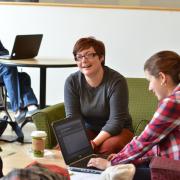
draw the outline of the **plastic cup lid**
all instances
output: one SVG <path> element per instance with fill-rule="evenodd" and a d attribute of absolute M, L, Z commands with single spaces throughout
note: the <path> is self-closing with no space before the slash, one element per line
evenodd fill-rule
<path fill-rule="evenodd" d="M 34 137 L 46 137 L 47 135 L 45 131 L 32 131 L 31 136 Z"/>

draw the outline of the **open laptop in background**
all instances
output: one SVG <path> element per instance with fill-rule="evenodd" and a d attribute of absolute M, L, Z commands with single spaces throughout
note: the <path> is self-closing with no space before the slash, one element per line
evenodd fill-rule
<path fill-rule="evenodd" d="M 83 122 L 81 119 L 75 118 L 65 118 L 65 119 L 54 122 L 52 125 L 56 138 L 58 142 L 64 159 L 66 164 L 68 165 L 69 170 L 74 171 L 89 173 L 99 174 L 103 171 L 96 168 L 91 167 L 87 167 L 87 164 L 91 158 L 96 157 L 104 157 L 106 156 L 102 155 L 93 154 L 93 150 L 90 142 L 86 133 L 85 127 Z"/>
<path fill-rule="evenodd" d="M 37 56 L 38 54 L 42 39 L 43 35 L 41 34 L 33 34 L 29 35 L 17 35 L 15 39 L 12 51 L 10 55 L 8 55 L 0 56 L 0 59 L 16 60 L 27 59 L 33 58 Z"/>

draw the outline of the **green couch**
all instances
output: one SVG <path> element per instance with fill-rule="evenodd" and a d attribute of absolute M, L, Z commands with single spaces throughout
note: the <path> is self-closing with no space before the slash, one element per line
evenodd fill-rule
<path fill-rule="evenodd" d="M 129 91 L 129 108 L 131 116 L 132 116 L 133 124 L 135 135 L 139 135 L 142 131 L 147 123 L 152 117 L 155 111 L 157 106 L 157 102 L 156 98 L 153 94 L 148 91 L 148 83 L 146 79 L 142 78 L 126 78 L 127 80 Z M 51 126 L 51 122 L 59 120 L 65 117 L 64 103 L 58 103 L 60 104 L 53 105 L 44 109 L 43 109 L 38 113 L 32 116 L 33 121 L 35 124 L 38 130 L 43 130 L 47 132 L 47 135 L 46 148 L 53 148 L 56 144 L 56 140 Z"/>

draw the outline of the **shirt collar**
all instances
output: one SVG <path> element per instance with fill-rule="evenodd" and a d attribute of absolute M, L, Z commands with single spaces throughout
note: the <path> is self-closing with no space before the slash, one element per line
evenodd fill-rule
<path fill-rule="evenodd" d="M 174 89 L 172 94 L 173 94 L 178 91 L 180 91 L 180 83 L 174 88 L 176 89 Z"/>

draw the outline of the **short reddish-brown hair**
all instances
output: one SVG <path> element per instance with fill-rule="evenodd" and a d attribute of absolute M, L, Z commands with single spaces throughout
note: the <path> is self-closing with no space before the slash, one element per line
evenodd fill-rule
<path fill-rule="evenodd" d="M 82 51 L 83 50 L 87 49 L 91 47 L 93 47 L 99 58 L 104 57 L 104 61 L 102 61 L 102 65 L 106 64 L 105 63 L 105 47 L 103 42 L 95 39 L 94 37 L 87 37 L 83 38 L 80 38 L 75 44 L 73 50 L 73 54 L 75 58 L 77 54 L 77 53 Z"/>

